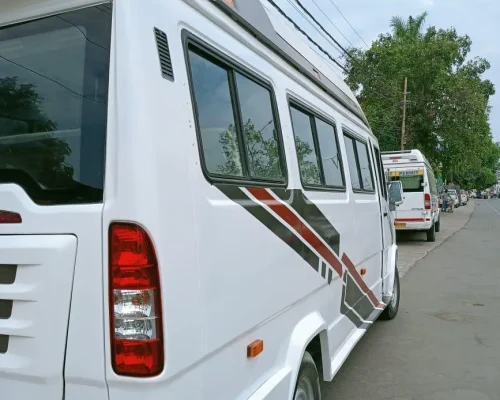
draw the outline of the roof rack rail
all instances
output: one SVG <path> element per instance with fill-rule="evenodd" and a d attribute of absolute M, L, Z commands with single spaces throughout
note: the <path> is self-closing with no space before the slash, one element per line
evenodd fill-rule
<path fill-rule="evenodd" d="M 292 46 L 286 41 L 275 31 L 274 27 L 265 10 L 260 0 L 208 0 L 233 19 L 241 26 L 257 38 L 262 43 L 284 59 L 289 64 L 295 68 L 316 85 L 341 104 L 352 113 L 369 129 L 371 129 L 368 121 L 358 102 L 352 99 L 341 89 Z"/>
<path fill-rule="evenodd" d="M 382 154 L 407 154 L 413 152 L 410 150 L 404 150 L 400 151 L 383 151 Z"/>

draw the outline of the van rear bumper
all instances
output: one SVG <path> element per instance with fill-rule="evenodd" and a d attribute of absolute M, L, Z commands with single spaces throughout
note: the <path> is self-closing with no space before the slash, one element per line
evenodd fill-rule
<path fill-rule="evenodd" d="M 403 219 L 396 219 L 395 223 L 395 227 L 396 231 L 414 231 L 412 230 L 423 231 L 428 230 L 432 227 L 433 221 L 422 218 L 417 221 L 413 220 L 411 221 Z"/>

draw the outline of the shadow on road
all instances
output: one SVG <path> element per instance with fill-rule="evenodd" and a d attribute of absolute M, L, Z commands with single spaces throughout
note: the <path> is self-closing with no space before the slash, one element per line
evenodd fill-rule
<path fill-rule="evenodd" d="M 426 240 L 426 232 L 422 231 L 423 232 L 417 231 L 399 231 L 396 235 L 396 241 L 398 244 L 412 242 L 425 242 Z"/>

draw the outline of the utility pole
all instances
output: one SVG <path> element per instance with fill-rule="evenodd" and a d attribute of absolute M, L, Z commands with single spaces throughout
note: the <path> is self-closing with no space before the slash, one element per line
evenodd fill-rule
<path fill-rule="evenodd" d="M 406 114 L 407 94 L 407 80 L 406 76 L 404 82 L 403 103 L 403 118 L 402 122 L 401 143 L 401 149 L 403 152 L 406 142 L 405 134 L 406 124 Z"/>

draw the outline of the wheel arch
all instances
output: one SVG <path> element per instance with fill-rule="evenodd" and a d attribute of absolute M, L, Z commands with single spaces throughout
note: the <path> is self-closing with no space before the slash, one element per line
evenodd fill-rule
<path fill-rule="evenodd" d="M 295 327 L 291 334 L 287 358 L 287 363 L 292 372 L 290 392 L 293 395 L 296 383 L 303 356 L 306 351 L 310 353 L 315 362 L 322 379 L 329 374 L 331 367 L 329 356 L 330 353 L 327 332 L 327 325 L 325 320 L 319 312 L 315 311 L 302 319 Z"/>

